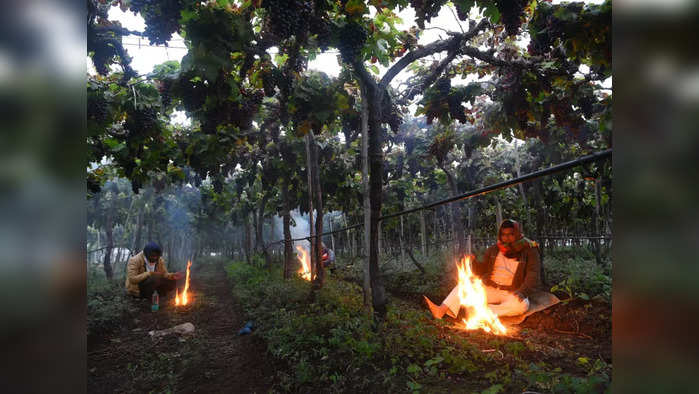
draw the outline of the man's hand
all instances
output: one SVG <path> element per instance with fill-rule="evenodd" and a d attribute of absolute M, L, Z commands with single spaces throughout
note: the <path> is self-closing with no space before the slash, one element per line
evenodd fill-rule
<path fill-rule="evenodd" d="M 150 272 L 149 273 L 149 277 L 153 277 L 155 279 L 160 278 L 162 277 L 162 273 L 157 271 L 152 271 Z"/>
<path fill-rule="evenodd" d="M 184 272 L 183 272 L 179 271 L 181 272 L 176 272 L 173 274 L 173 278 L 176 280 L 180 280 L 181 279 L 185 276 Z"/>

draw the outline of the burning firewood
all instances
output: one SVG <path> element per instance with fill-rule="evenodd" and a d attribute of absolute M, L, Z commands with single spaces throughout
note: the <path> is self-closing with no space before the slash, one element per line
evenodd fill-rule
<path fill-rule="evenodd" d="M 311 282 L 311 269 L 310 258 L 309 254 L 306 249 L 299 245 L 295 246 L 300 255 L 298 256 L 300 263 L 301 261 L 302 266 L 298 272 L 299 275 L 304 279 Z"/>

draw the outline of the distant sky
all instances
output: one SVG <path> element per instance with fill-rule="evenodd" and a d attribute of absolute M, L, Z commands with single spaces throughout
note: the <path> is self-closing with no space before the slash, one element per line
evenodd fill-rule
<path fill-rule="evenodd" d="M 127 51 L 132 58 L 132 67 L 140 74 L 150 73 L 155 65 L 171 60 L 180 61 L 187 52 L 183 39 L 178 34 L 174 34 L 167 47 L 163 46 L 151 46 L 146 38 L 135 36 L 124 37 L 123 42 Z M 430 23 L 426 24 L 426 29 L 420 35 L 419 44 L 424 45 L 447 36 L 443 30 L 458 32 L 468 30 L 468 23 L 458 21 L 455 15 L 455 8 L 443 7 L 437 17 L 433 18 Z M 308 64 L 308 69 L 321 71 L 331 76 L 337 76 L 341 70 L 337 60 L 338 53 L 335 49 L 320 54 Z M 112 7 L 109 13 L 109 18 L 120 22 L 127 29 L 137 31 L 144 31 L 145 27 L 144 19 L 130 11 L 123 12 L 117 7 Z M 412 8 L 407 8 L 397 14 L 403 20 L 403 24 L 395 27 L 400 30 L 406 30 L 415 25 L 414 20 L 415 15 Z M 408 77 L 409 73 L 405 69 L 392 80 L 392 86 L 396 87 Z M 184 113 L 178 113 L 172 118 L 175 123 L 189 123 Z M 478 79 L 475 75 L 464 80 L 457 78 L 453 81 L 456 85 Z M 525 34 L 518 44 L 526 46 L 529 41 Z M 474 8 L 471 12 L 470 17 L 476 20 L 480 17 Z M 377 63 L 381 76 L 388 70 Z M 437 54 L 431 58 L 439 60 L 444 54 Z M 417 105 L 413 104 L 409 109 L 413 114 Z M 604 86 L 611 88 L 611 77 Z M 600 3 L 604 0 L 593 0 L 587 2 Z M 375 7 L 370 7 L 372 15 L 375 11 Z M 88 60 L 89 68 L 93 69 Z"/>
<path fill-rule="evenodd" d="M 169 43 L 169 48 L 163 47 L 153 47 L 149 45 L 148 40 L 134 36 L 125 37 L 124 41 L 127 51 L 133 58 L 132 67 L 142 75 L 151 72 L 154 66 L 168 60 L 175 60 L 180 61 L 187 52 L 182 38 L 176 33 Z M 468 24 L 460 21 L 455 17 L 455 8 L 442 7 L 441 12 L 426 25 L 426 30 L 421 33 L 419 44 L 425 45 L 447 35 L 441 29 L 449 31 L 460 32 L 459 23 L 464 31 L 468 29 Z M 321 71 L 333 76 L 337 76 L 341 70 L 337 61 L 338 51 L 331 51 L 319 54 L 315 60 L 309 62 L 308 69 Z M 110 19 L 120 21 L 123 26 L 131 30 L 140 31 L 145 30 L 145 23 L 142 17 L 129 11 L 123 12 L 117 7 L 112 7 L 109 13 Z M 406 30 L 415 25 L 414 20 L 415 16 L 413 8 L 408 7 L 397 14 L 404 21 L 402 25 L 396 27 L 401 30 Z M 407 78 L 407 72 L 402 72 L 394 80 L 392 85 L 396 86 Z M 480 18 L 474 8 L 469 16 L 474 19 Z M 525 37 L 519 44 L 526 45 L 529 39 Z M 387 69 L 377 64 L 382 75 Z M 604 0 L 589 0 L 586 2 L 600 3 Z M 369 8 L 373 14 L 376 10 L 373 6 Z M 441 56 L 435 54 L 434 59 L 439 59 Z M 559 3 L 562 1 L 558 0 L 552 3 Z"/>
<path fill-rule="evenodd" d="M 157 47 L 150 46 L 148 40 L 134 36 L 125 37 L 123 41 L 129 54 L 133 58 L 132 66 L 138 73 L 143 74 L 151 72 L 154 66 L 168 60 L 175 60 L 180 61 L 187 52 L 182 37 L 176 34 L 168 44 L 169 48 L 163 46 Z M 319 54 L 315 60 L 309 62 L 308 69 L 321 71 L 332 76 L 337 76 L 341 70 L 337 60 L 338 53 L 335 49 L 331 51 Z M 123 12 L 117 7 L 113 7 L 109 13 L 109 19 L 119 21 L 125 27 L 131 30 L 140 31 L 145 30 L 145 23 L 142 17 L 129 11 Z M 457 20 L 447 8 L 443 8 L 439 15 L 426 25 L 427 28 L 436 27 L 450 31 L 460 31 Z M 407 8 L 398 14 L 405 23 L 396 27 L 401 30 L 408 30 L 414 23 L 414 12 L 411 8 Z M 419 43 L 424 45 L 446 35 L 443 31 L 434 29 L 424 31 L 421 35 Z M 406 78 L 406 73 L 401 73 L 394 81 L 395 86 Z M 377 64 L 382 74 L 387 69 Z M 468 30 L 467 23 L 462 29 Z M 472 17 L 478 17 L 473 12 Z"/>

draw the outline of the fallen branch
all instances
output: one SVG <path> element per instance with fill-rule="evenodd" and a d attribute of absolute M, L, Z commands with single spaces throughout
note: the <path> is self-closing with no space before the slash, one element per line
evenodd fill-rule
<path fill-rule="evenodd" d="M 572 335 L 591 340 L 595 339 L 590 336 L 586 334 L 579 332 L 569 331 L 561 330 L 554 328 L 553 330 L 558 333 L 570 335 Z"/>

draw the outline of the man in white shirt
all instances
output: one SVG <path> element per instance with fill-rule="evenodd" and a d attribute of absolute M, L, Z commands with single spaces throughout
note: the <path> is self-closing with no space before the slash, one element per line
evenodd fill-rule
<path fill-rule="evenodd" d="M 479 262 L 473 259 L 472 271 L 483 280 L 489 307 L 497 316 L 515 316 L 525 313 L 529 307 L 529 295 L 541 287 L 541 268 L 540 256 L 537 243 L 524 237 L 520 229 L 519 223 L 510 219 L 502 221 L 498 233 L 498 242 L 486 250 L 483 261 Z M 423 297 L 435 318 L 441 318 L 445 313 L 454 318 L 458 315 L 460 304 L 457 285 L 450 293 L 441 305 L 434 304 L 427 297 Z"/>

